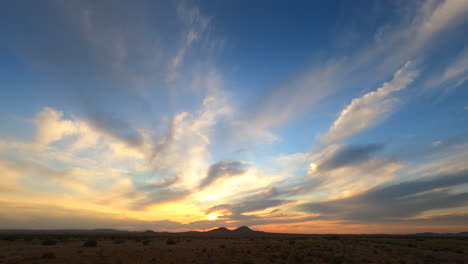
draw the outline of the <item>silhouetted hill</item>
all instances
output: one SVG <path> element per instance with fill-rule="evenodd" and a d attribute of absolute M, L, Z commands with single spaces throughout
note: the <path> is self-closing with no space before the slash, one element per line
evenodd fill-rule
<path fill-rule="evenodd" d="M 468 232 L 452 233 L 439 233 L 427 232 L 423 232 L 425 233 L 420 233 L 410 234 L 408 235 L 421 236 L 464 236 L 464 237 L 468 236 Z"/>
<path fill-rule="evenodd" d="M 264 232 L 259 231 L 255 231 L 246 226 L 242 226 L 234 230 L 230 230 L 224 227 L 217 228 L 206 232 L 200 232 L 202 233 L 211 235 L 222 236 L 255 236 L 269 234 Z"/>
<path fill-rule="evenodd" d="M 259 231 L 254 231 L 248 227 L 246 226 L 242 226 L 232 231 L 233 232 L 239 234 L 248 234 L 246 235 L 251 234 Z"/>
<path fill-rule="evenodd" d="M 138 231 L 134 231 L 114 229 L 51 229 L 45 230 L 23 229 L 0 229 L 0 234 L 36 234 L 43 235 L 41 234 L 62 235 L 68 234 L 85 235 L 114 235 L 112 234 L 120 235 L 135 235 L 158 236 L 170 237 L 175 236 L 185 236 L 202 237 L 206 236 L 227 237 L 237 237 L 246 236 L 250 237 L 271 236 L 288 236 L 299 237 L 341 235 L 339 234 L 298 234 L 276 233 L 272 233 L 253 230 L 246 226 L 242 226 L 233 230 L 222 227 L 203 232 L 198 231 L 176 232 L 167 232 L 147 230 Z M 392 236 L 396 237 L 407 236 L 443 237 L 468 237 L 468 232 L 450 233 L 443 233 L 423 232 L 425 233 L 401 234 L 366 234 L 342 235 L 345 236 L 369 236 L 373 237 L 386 236 Z"/>
<path fill-rule="evenodd" d="M 213 229 L 209 231 L 205 232 L 206 233 L 210 234 L 223 235 L 227 235 L 231 233 L 232 231 L 224 227 L 220 227 L 220 228 Z"/>

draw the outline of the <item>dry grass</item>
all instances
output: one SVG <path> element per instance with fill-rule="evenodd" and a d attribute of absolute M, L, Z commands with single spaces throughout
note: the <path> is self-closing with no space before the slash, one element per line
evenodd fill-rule
<path fill-rule="evenodd" d="M 66 239 L 56 238 L 57 243 L 53 245 L 43 245 L 43 239 L 37 238 L 29 238 L 4 239 L 0 240 L 0 263 L 99 263 L 119 264 L 132 263 L 181 263 L 220 264 L 227 263 L 250 264 L 275 263 L 389 263 L 468 263 L 468 238 L 435 238 L 389 237 L 333 236 L 306 236 L 298 237 L 278 236 L 249 238 L 193 237 L 160 237 L 156 236 L 115 238 L 114 237 L 70 237 Z M 96 241 L 97 245 L 93 247 L 87 247 L 83 246 L 86 241 Z"/>

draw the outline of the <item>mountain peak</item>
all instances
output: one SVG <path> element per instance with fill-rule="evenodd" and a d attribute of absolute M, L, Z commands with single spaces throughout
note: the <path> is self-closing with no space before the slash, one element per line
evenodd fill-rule
<path fill-rule="evenodd" d="M 207 232 L 218 233 L 230 232 L 232 230 L 230 230 L 225 227 L 218 227 L 220 228 L 216 228 L 209 231 Z"/>
<path fill-rule="evenodd" d="M 250 229 L 250 228 L 246 226 L 242 226 L 238 228 L 233 231 L 242 232 L 252 232 L 254 231 Z"/>

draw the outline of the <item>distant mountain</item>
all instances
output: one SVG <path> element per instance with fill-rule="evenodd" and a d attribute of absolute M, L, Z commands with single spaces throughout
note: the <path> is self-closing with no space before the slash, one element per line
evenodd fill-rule
<path fill-rule="evenodd" d="M 290 235 L 295 236 L 308 236 L 314 234 L 297 234 L 275 233 L 271 233 L 253 230 L 246 226 L 242 226 L 234 230 L 230 230 L 225 227 L 221 227 L 203 232 L 196 231 L 178 232 L 164 232 L 148 230 L 134 231 L 114 229 L 108 229 L 104 228 L 98 229 L 44 229 L 39 230 L 29 229 L 0 229 L 0 234 L 115 234 L 141 234 L 157 236 L 157 235 L 166 236 L 176 236 L 180 235 L 195 236 L 218 236 L 222 237 L 224 236 L 228 237 L 251 236 L 275 236 L 279 235 L 284 236 Z M 393 234 L 355 234 L 358 236 L 409 236 L 432 237 L 441 237 L 445 236 L 450 237 L 468 237 L 468 232 L 452 233 L 443 233 L 423 232 L 425 233 L 403 234 L 399 235 Z"/>
<path fill-rule="evenodd" d="M 211 234 L 222 235 L 226 234 L 230 234 L 232 231 L 224 227 L 218 227 L 220 228 L 216 228 L 206 232 L 205 233 Z"/>
<path fill-rule="evenodd" d="M 250 234 L 258 232 L 259 231 L 253 231 L 253 230 L 246 226 L 242 226 L 232 231 L 233 232 L 239 234 Z"/>
<path fill-rule="evenodd" d="M 429 232 L 426 232 L 422 233 L 409 234 L 407 235 L 422 236 L 464 236 L 462 237 L 468 236 L 468 232 L 452 233 L 437 233 Z"/>
<path fill-rule="evenodd" d="M 259 231 L 255 231 L 246 226 L 243 226 L 233 230 L 230 230 L 224 227 L 217 228 L 206 232 L 201 232 L 201 234 L 217 235 L 222 236 L 251 236 L 262 235 L 266 234 L 266 233 Z"/>
<path fill-rule="evenodd" d="M 43 233 L 50 234 L 48 233 L 54 234 L 58 234 L 65 233 L 63 234 L 74 233 L 125 233 L 132 232 L 127 230 L 109 229 L 0 229 L 0 233 L 16 233 L 20 234 L 23 233 L 39 233 L 39 234 Z"/>

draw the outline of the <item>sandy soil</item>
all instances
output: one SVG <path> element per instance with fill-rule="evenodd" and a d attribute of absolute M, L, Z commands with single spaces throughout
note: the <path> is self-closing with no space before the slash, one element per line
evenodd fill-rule
<path fill-rule="evenodd" d="M 394 263 L 402 264 L 407 263 L 468 263 L 468 238 L 363 237 L 355 236 L 326 236 L 292 237 L 223 238 L 177 237 L 170 238 L 149 236 L 140 238 L 125 237 L 57 238 L 52 237 L 47 239 L 56 241 L 56 245 L 42 245 L 46 238 L 25 238 L 4 239 L 0 241 L 0 263 L 108 263 L 115 264 L 138 263 L 185 263 L 218 264 L 229 263 L 250 264 L 273 263 Z M 89 239 L 97 242 L 97 247 L 86 247 L 82 244 Z"/>

